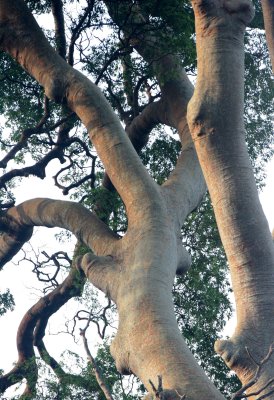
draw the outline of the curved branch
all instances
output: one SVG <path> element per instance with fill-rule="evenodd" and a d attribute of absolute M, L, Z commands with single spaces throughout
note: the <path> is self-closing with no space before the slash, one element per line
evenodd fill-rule
<path fill-rule="evenodd" d="M 110 254 L 113 247 L 117 242 L 118 236 L 115 234 L 101 221 L 95 215 L 80 204 L 72 202 L 41 198 L 37 198 L 24 202 L 17 206 L 9 209 L 0 219 L 0 228 L 4 233 L 0 238 L 0 265 L 2 266 L 15 255 L 26 241 L 31 238 L 33 226 L 60 227 L 70 231 L 82 242 L 91 248 L 98 254 Z"/>
<path fill-rule="evenodd" d="M 57 277 L 59 273 L 62 266 L 64 266 L 65 261 L 65 267 L 70 267 L 72 261 L 69 257 L 67 253 L 63 251 L 58 251 L 50 255 L 49 256 L 45 250 L 40 253 L 46 258 L 43 260 L 41 262 L 39 258 L 40 254 L 36 254 L 36 261 L 34 261 L 30 258 L 27 258 L 26 253 L 21 261 L 20 259 L 19 264 L 23 259 L 29 262 L 33 265 L 32 271 L 36 274 L 38 281 L 43 282 L 49 283 L 49 287 L 43 288 L 43 293 L 45 294 L 51 289 L 53 289 L 59 285 L 57 281 Z M 54 271 L 47 272 L 49 267 L 51 270 L 51 267 L 54 267 Z M 43 272 L 44 268 L 46 268 L 46 272 Z M 24 254 L 26 252 L 23 250 Z"/>
<path fill-rule="evenodd" d="M 90 181 L 90 186 L 93 187 L 95 179 L 95 175 L 92 169 L 92 172 L 89 174 L 85 176 L 78 181 L 70 184 L 69 186 L 65 187 L 63 187 L 63 194 L 66 195 L 70 192 L 69 191 L 73 189 L 78 187 L 87 181 Z M 61 186 L 60 184 L 59 188 Z"/>
<path fill-rule="evenodd" d="M 172 205 L 171 209 L 176 213 L 179 225 L 182 225 L 187 215 L 197 207 L 201 201 L 206 191 L 206 186 L 189 130 L 188 124 L 186 119 L 187 105 L 193 94 L 193 86 L 182 66 L 180 58 L 175 54 L 169 54 L 154 32 L 149 30 L 146 24 L 142 30 L 142 24 L 145 19 L 140 10 L 141 6 L 133 10 L 130 19 L 128 15 L 129 7 L 125 7 L 125 3 L 118 5 L 114 5 L 111 1 L 105 0 L 110 14 L 113 19 L 124 32 L 129 41 L 134 42 L 134 47 L 137 51 L 152 67 L 161 89 L 162 94 L 161 105 L 160 109 L 162 114 L 160 122 L 177 129 L 181 140 L 182 146 L 181 154 L 177 162 L 175 169 L 163 186 L 163 191 Z M 153 102 L 150 106 L 155 107 Z M 139 124 L 139 119 L 135 121 Z M 142 118 L 140 115 L 140 122 Z"/>
<path fill-rule="evenodd" d="M 85 182 L 89 180 L 90 180 L 90 186 L 93 188 L 96 177 L 95 173 L 96 161 L 97 157 L 96 156 L 91 154 L 87 145 L 80 139 L 76 137 L 69 139 L 69 143 L 71 144 L 73 143 L 77 143 L 81 146 L 85 153 L 87 157 L 91 158 L 92 161 L 91 170 L 90 174 L 87 175 L 78 180 L 79 181 L 74 182 L 67 186 L 62 185 L 58 180 L 58 178 L 64 171 L 68 171 L 69 169 L 73 167 L 74 163 L 70 155 L 66 156 L 63 157 L 66 158 L 71 162 L 68 165 L 63 168 L 60 169 L 53 177 L 55 184 L 58 188 L 62 189 L 64 195 L 67 195 L 71 189 L 78 187 Z"/>
<path fill-rule="evenodd" d="M 0 188 L 5 187 L 5 184 L 11 180 L 16 177 L 27 177 L 31 175 L 35 176 L 43 180 L 46 176 L 45 170 L 50 161 L 54 159 L 58 158 L 62 164 L 64 160 L 63 155 L 63 150 L 65 146 L 56 146 L 51 150 L 50 150 L 48 154 L 36 163 L 30 166 L 19 169 L 14 169 L 10 171 L 3 175 L 0 179 Z"/>
<path fill-rule="evenodd" d="M 17 333 L 17 338 L 18 360 L 14 368 L 6 374 L 0 377 L 0 393 L 4 393 L 7 388 L 19 382 L 25 377 L 27 380 L 27 386 L 24 395 L 28 395 L 31 399 L 35 394 L 35 386 L 38 378 L 37 367 L 35 360 L 35 355 L 33 346 L 40 338 L 44 336 L 45 329 L 49 318 L 56 312 L 71 298 L 81 294 L 85 280 L 84 276 L 76 268 L 72 268 L 69 274 L 62 284 L 47 295 L 43 297 L 33 306 L 32 306 L 24 316 L 19 326 Z"/>
<path fill-rule="evenodd" d="M 60 169 L 53 177 L 56 186 L 61 189 L 64 195 L 67 195 L 71 189 L 78 187 L 87 181 L 90 181 L 90 186 L 94 188 L 94 183 L 96 178 L 95 173 L 95 163 L 96 157 L 94 157 L 92 162 L 91 173 L 87 175 L 86 175 L 77 181 L 70 184 L 70 185 L 66 186 L 62 185 L 58 180 L 59 175 L 73 167 L 74 164 L 70 156 L 67 158 L 70 160 L 70 164 L 65 167 Z"/>
<path fill-rule="evenodd" d="M 132 144 L 138 154 L 140 153 L 147 143 L 151 132 L 159 123 L 163 124 L 170 125 L 166 113 L 166 104 L 162 99 L 158 101 L 150 103 L 144 108 L 142 112 L 135 117 L 126 127 L 125 129 Z M 115 190 L 107 174 L 105 174 L 102 183 L 103 187 L 110 191 Z"/>
<path fill-rule="evenodd" d="M 67 134 L 69 129 L 63 129 L 59 131 L 57 142 L 53 149 L 48 152 L 41 160 L 34 164 L 30 166 L 18 169 L 14 169 L 4 174 L 0 178 L 0 187 L 5 187 L 5 184 L 15 177 L 25 177 L 31 175 L 33 175 L 39 178 L 44 179 L 46 175 L 45 170 L 47 166 L 50 161 L 57 158 L 62 164 L 64 161 L 64 157 L 63 153 L 65 148 L 69 146 L 74 142 L 79 141 L 73 137 L 69 139 Z M 46 128 L 42 128 L 42 123 L 43 117 L 36 127 L 27 129 L 25 129 L 22 133 L 18 143 L 13 146 L 12 148 L 0 162 L 0 168 L 6 168 L 8 162 L 12 160 L 18 152 L 27 146 L 28 140 L 32 135 L 46 133 L 54 129 L 68 121 L 68 119 L 74 114 L 70 114 L 69 116 L 63 118 L 50 127 Z M 50 144 L 54 144 L 53 140 Z"/>
<path fill-rule="evenodd" d="M 119 120 L 97 86 L 93 84 L 79 72 L 75 70 L 56 54 L 47 41 L 41 30 L 22 0 L 17 1 L 3 0 L 0 5 L 1 17 L 0 23 L 1 39 L 1 48 L 15 58 L 44 88 L 47 96 L 57 102 L 65 102 L 79 117 L 85 125 L 110 178 L 126 205 L 131 205 L 128 217 L 135 214 L 136 209 L 135 204 L 146 198 L 148 205 L 148 212 L 155 212 L 155 201 L 150 200 L 151 196 L 147 196 L 147 192 L 154 193 L 159 199 L 158 186 L 148 174 L 137 154 L 133 148 L 122 127 Z"/>
<path fill-rule="evenodd" d="M 170 125 L 165 111 L 166 109 L 166 102 L 162 99 L 156 102 L 149 103 L 140 114 L 135 117 L 127 127 L 126 125 L 126 131 L 137 153 L 139 153 L 142 149 L 147 143 L 149 134 L 153 128 L 159 124 L 163 124 Z"/>

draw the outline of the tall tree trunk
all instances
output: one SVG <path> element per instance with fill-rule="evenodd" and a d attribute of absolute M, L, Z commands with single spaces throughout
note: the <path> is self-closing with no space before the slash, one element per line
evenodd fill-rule
<path fill-rule="evenodd" d="M 113 240 L 108 253 L 104 245 L 100 247 L 96 229 L 101 231 L 101 226 L 90 226 L 90 236 L 86 230 L 83 236 L 82 227 L 69 226 L 88 243 L 90 239 L 93 249 L 97 249 L 97 255 L 87 255 L 78 263 L 93 284 L 102 290 L 117 303 L 119 315 L 119 327 L 117 335 L 112 346 L 112 351 L 119 370 L 123 372 L 132 372 L 139 376 L 149 391 L 153 393 L 150 381 L 157 387 L 158 375 L 162 376 L 165 398 L 177 399 L 185 395 L 190 400 L 199 400 L 205 398 L 216 400 L 223 400 L 223 397 L 206 376 L 185 344 L 177 325 L 174 313 L 171 292 L 176 270 L 185 271 L 189 266 L 189 257 L 182 245 L 180 232 L 182 213 L 175 211 L 168 190 L 162 191 L 149 175 L 133 148 L 116 116 L 98 88 L 80 73 L 74 70 L 60 57 L 50 47 L 22 0 L 0 0 L 0 17 L 1 47 L 13 57 L 43 86 L 48 97 L 58 102 L 66 103 L 81 119 L 85 125 L 110 178 L 125 203 L 128 219 L 128 231 L 122 239 L 117 241 Z M 10 218 L 16 220 L 23 232 L 29 227 L 38 223 L 50 226 L 66 224 L 65 214 L 69 218 L 73 210 L 83 213 L 70 203 L 70 212 L 63 203 L 62 218 L 58 214 L 56 205 L 48 201 L 38 200 L 33 202 L 31 207 L 28 203 L 10 211 Z M 177 192 L 176 205 L 183 208 L 184 217 L 198 205 L 204 191 L 204 181 L 194 158 L 195 174 L 185 174 L 184 182 L 186 193 L 185 204 Z M 196 154 L 192 150 L 186 154 Z M 199 183 L 195 189 L 196 178 Z"/>
<path fill-rule="evenodd" d="M 243 119 L 244 73 L 244 60 L 243 37 L 245 24 L 249 22 L 252 16 L 252 7 L 249 1 L 224 1 L 223 7 L 219 1 L 193 1 L 196 25 L 198 64 L 198 81 L 188 109 L 188 120 L 198 156 L 209 190 L 221 237 L 228 258 L 236 302 L 237 318 L 236 331 L 230 340 L 216 342 L 216 348 L 230 368 L 234 369 L 244 384 L 252 378 L 257 366 L 248 354 L 246 348 L 255 359 L 259 361 L 266 355 L 273 340 L 274 328 L 274 248 L 269 228 L 260 203 L 250 162 L 247 151 Z M 274 374 L 274 359 L 270 359 L 256 385 L 252 387 L 252 391 L 262 387 Z"/>
<path fill-rule="evenodd" d="M 267 43 L 273 71 L 274 73 L 274 0 L 261 0 L 265 28 Z"/>

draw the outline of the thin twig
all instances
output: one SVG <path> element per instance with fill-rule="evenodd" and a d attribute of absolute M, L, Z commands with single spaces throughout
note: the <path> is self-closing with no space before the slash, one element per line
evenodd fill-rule
<path fill-rule="evenodd" d="M 86 326 L 84 329 L 80 329 L 80 334 L 82 337 L 84 345 L 88 360 L 92 367 L 97 381 L 105 396 L 107 400 L 114 400 L 114 399 L 108 386 L 95 360 L 91 354 L 89 349 L 87 340 L 85 334 L 86 330 L 89 325 L 89 321 L 88 321 Z"/>

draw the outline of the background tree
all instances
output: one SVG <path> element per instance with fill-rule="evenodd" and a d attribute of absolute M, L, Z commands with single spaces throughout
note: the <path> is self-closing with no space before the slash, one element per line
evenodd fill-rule
<path fill-rule="evenodd" d="M 40 395 L 36 393 L 37 365 L 34 359 L 34 343 L 40 355 L 64 384 L 64 392 L 56 392 L 65 398 L 83 396 L 83 390 L 87 390 L 85 371 L 78 375 L 67 372 L 49 355 L 42 340 L 49 317 L 73 296 L 80 296 L 85 279 L 81 271 L 83 269 L 92 282 L 117 304 L 120 319 L 119 331 L 112 347 L 117 366 L 123 373 L 136 373 L 153 395 L 152 383 L 157 386 L 157 375 L 162 375 L 165 397 L 178 398 L 186 394 L 187 398 L 223 398 L 209 382 L 182 342 L 172 314 L 171 290 L 176 269 L 180 275 L 187 270 L 190 262 L 188 254 L 182 247 L 181 228 L 187 216 L 194 210 L 188 223 L 183 227 L 183 242 L 193 257 L 193 267 L 184 278 L 177 279 L 174 285 L 175 316 L 195 356 L 224 394 L 233 391 L 226 381 L 226 370 L 211 349 L 232 309 L 228 300 L 227 266 L 208 200 L 196 209 L 205 193 L 205 186 L 186 121 L 186 110 L 193 88 L 182 67 L 191 75 L 196 74 L 193 10 L 187 1 L 171 1 L 168 6 L 164 2 L 89 1 L 78 6 L 78 14 L 75 13 L 73 2 L 26 2 L 34 13 L 53 12 L 55 32 L 44 31 L 48 39 L 55 47 L 60 56 L 52 51 L 22 3 L 1 1 L 2 47 L 40 82 L 38 84 L 3 52 L 1 109 L 6 123 L 1 142 L 3 151 L 7 151 L 0 162 L 4 172 L 1 178 L 2 193 L 1 242 L 2 265 L 8 261 L 32 235 L 32 225 L 59 226 L 70 230 L 102 259 L 90 254 L 82 259 L 76 258 L 88 250 L 78 246 L 72 261 L 63 254 L 46 255 L 46 261 L 52 261 L 59 272 L 63 260 L 73 267 L 65 281 L 56 287 L 56 275 L 44 271 L 45 261 L 35 269 L 38 279 L 51 283 L 53 291 L 46 294 L 24 317 L 18 331 L 19 358 L 15 368 L 0 379 L 0 386 L 2 391 L 15 382 L 27 379 L 24 397 L 31 398 Z M 247 94 L 245 121 L 248 147 L 260 183 L 263 163 L 271 157 L 271 76 L 262 32 L 262 16 L 259 4 L 255 4 L 257 12 L 246 38 L 247 63 Z M 33 175 L 44 179 L 47 165 L 57 158 L 63 166 L 53 179 L 65 195 L 71 194 L 72 198 L 86 207 L 74 203 L 34 200 L 17 207 L 11 190 L 18 178 Z M 225 112 L 231 111 L 230 119 L 235 120 L 234 112 L 242 113 L 242 96 L 238 89 L 242 87 L 241 69 L 236 71 L 237 80 L 229 69 L 224 88 L 216 108 Z M 248 13 L 248 4 L 242 16 L 242 9 L 227 5 L 222 12 L 216 0 L 210 9 L 206 3 L 201 24 L 208 13 L 216 13 L 217 22 L 221 17 L 235 26 L 235 34 L 241 43 L 242 21 Z M 125 126 L 125 131 L 158 185 L 151 180 L 126 137 L 117 118 L 95 85 L 101 86 L 103 93 Z M 230 79 L 239 83 L 233 99 L 223 103 Z M 214 38 L 222 40 L 228 26 L 213 26 Z M 112 380 L 108 378 L 114 396 L 127 396 L 117 389 L 118 375 Z M 221 59 L 214 64 L 212 54 L 205 55 L 205 61 L 226 72 Z M 249 375 L 241 378 L 244 383 L 254 374 L 254 367 L 244 359 Z M 88 319 L 104 322 L 104 310 L 96 316 L 96 308 Z M 256 355 L 262 359 L 270 343 L 267 339 Z M 93 84 L 69 66 L 81 68 L 95 84 Z M 102 396 L 92 383 L 86 395 Z M 86 131 L 82 129 L 77 115 L 87 128 L 91 140 L 98 153 L 90 145 Z M 49 391 L 43 395 L 51 397 L 54 390 L 60 390 L 50 384 Z M 230 56 L 234 56 L 229 42 L 232 39 L 225 37 Z M 109 175 L 105 175 L 98 158 L 99 155 Z M 69 385 L 83 388 L 67 392 Z M 234 99 L 239 109 L 230 111 Z M 196 387 L 192 385 L 193 373 L 198 382 Z M 211 72 L 198 82 L 207 82 Z M 7 165 L 19 165 L 6 172 Z M 159 128 L 162 124 L 170 127 L 168 131 Z M 237 54 L 237 63 L 241 64 L 242 55 Z M 204 112 L 199 114 L 199 125 L 204 117 Z M 25 161 L 34 163 L 31 166 L 22 166 Z M 214 92 L 219 84 L 213 81 Z M 261 389 L 269 374 L 260 383 Z M 199 7 L 195 10 L 199 22 Z M 50 100 L 61 103 L 60 108 Z M 216 186 L 215 171 L 212 175 Z"/>

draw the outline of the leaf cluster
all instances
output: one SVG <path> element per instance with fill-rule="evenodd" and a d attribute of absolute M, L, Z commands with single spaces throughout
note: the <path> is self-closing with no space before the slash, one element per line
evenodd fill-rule
<path fill-rule="evenodd" d="M 15 304 L 13 296 L 8 288 L 5 292 L 0 292 L 0 317 L 4 315 L 7 311 L 13 311 Z"/>

